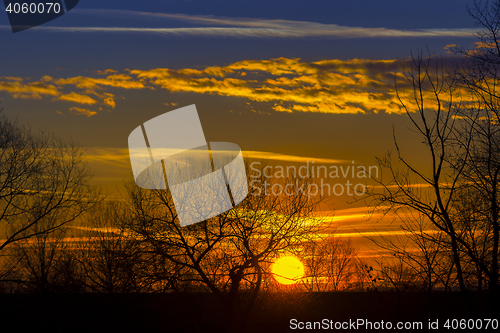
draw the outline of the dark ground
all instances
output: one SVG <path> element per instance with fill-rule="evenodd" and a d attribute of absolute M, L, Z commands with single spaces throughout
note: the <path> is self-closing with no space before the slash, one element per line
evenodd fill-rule
<path fill-rule="evenodd" d="M 223 332 L 226 326 L 221 307 L 212 294 L 51 294 L 0 294 L 0 308 L 1 332 L 174 332 Z M 320 321 L 324 319 L 342 322 L 351 320 L 364 319 L 375 322 L 390 321 L 395 325 L 398 321 L 422 321 L 424 329 L 419 332 L 426 332 L 429 318 L 433 321 L 439 319 L 440 329 L 433 332 L 458 331 L 442 328 L 446 319 L 499 318 L 499 309 L 492 307 L 488 295 L 475 293 L 470 294 L 472 307 L 466 305 L 459 293 L 432 293 L 363 292 L 359 293 L 285 293 L 263 294 L 247 323 L 247 332 L 263 332 L 312 331 L 308 330 L 290 329 L 290 320 L 294 318 L 300 321 Z M 367 332 L 366 328 L 361 328 L 357 331 Z M 468 332 L 475 332 L 480 330 L 468 330 Z M 404 330 L 408 332 L 417 330 Z"/>

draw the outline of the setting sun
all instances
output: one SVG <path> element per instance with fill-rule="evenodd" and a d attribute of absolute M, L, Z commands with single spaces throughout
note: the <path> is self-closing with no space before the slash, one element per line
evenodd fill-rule
<path fill-rule="evenodd" d="M 297 281 L 304 276 L 304 266 L 300 260 L 293 256 L 286 256 L 280 258 L 274 262 L 271 269 L 275 279 L 282 284 L 293 284 L 297 282 Z"/>

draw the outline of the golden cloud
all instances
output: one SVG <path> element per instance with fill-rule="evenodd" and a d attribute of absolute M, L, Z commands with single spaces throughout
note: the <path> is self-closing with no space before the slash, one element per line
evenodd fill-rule
<path fill-rule="evenodd" d="M 96 103 L 96 100 L 86 95 L 82 95 L 74 92 L 69 93 L 71 94 L 62 95 L 58 97 L 60 100 L 74 102 L 80 104 L 85 104 L 92 105 Z"/>
<path fill-rule="evenodd" d="M 135 76 L 147 85 L 159 86 L 164 89 L 174 92 L 192 92 L 202 94 L 216 94 L 226 96 L 240 97 L 259 102 L 270 102 L 274 104 L 273 110 L 287 112 L 357 113 L 369 111 L 377 112 L 383 110 L 389 113 L 398 113 L 403 112 L 394 93 L 394 74 L 401 70 L 403 62 L 399 60 L 369 60 L 365 59 L 339 60 L 327 60 L 309 63 L 302 62 L 298 59 L 277 58 L 269 60 L 252 60 L 236 62 L 225 67 L 208 67 L 203 70 L 189 69 L 174 70 L 163 68 L 148 70 L 131 70 L 130 74 Z"/>
<path fill-rule="evenodd" d="M 141 89 L 145 88 L 144 84 L 127 74 L 120 74 L 114 70 L 110 69 L 98 73 L 99 75 L 106 74 L 111 74 L 104 78 L 96 78 L 79 76 L 75 77 L 56 79 L 50 76 L 43 76 L 39 81 L 31 82 L 25 82 L 27 79 L 16 77 L 0 77 L 0 91 L 5 91 L 15 98 L 32 99 L 40 99 L 44 96 L 50 96 L 55 97 L 54 100 L 66 101 L 80 104 L 89 105 L 100 104 L 112 108 L 116 107 L 115 95 L 106 91 L 107 87 L 126 89 Z M 77 92 L 73 91 L 66 93 L 64 91 L 66 86 L 71 86 L 82 91 Z M 94 95 L 96 99 L 93 98 L 89 95 Z M 93 115 L 96 112 L 91 111 Z"/>
<path fill-rule="evenodd" d="M 92 116 L 96 114 L 97 114 L 97 112 L 82 108 L 76 107 L 72 107 L 68 110 L 70 110 L 70 112 L 77 114 L 85 115 L 88 117 Z"/>
<path fill-rule="evenodd" d="M 41 81 L 24 84 L 22 78 L 9 77 L 1 78 L 5 81 L 0 81 L 0 91 L 5 91 L 12 95 L 14 98 L 33 99 L 40 99 L 44 95 L 51 96 L 55 96 L 59 95 L 59 90 L 53 85 L 47 84 Z"/>
<path fill-rule="evenodd" d="M 98 70 L 94 72 L 100 75 L 104 75 L 112 73 L 117 73 L 119 72 L 113 69 L 107 69 L 103 71 Z"/>
<path fill-rule="evenodd" d="M 108 86 L 126 89 L 141 89 L 145 86 L 140 82 L 135 80 L 128 75 L 124 74 L 114 74 L 108 76 L 105 78 L 97 78 L 85 77 L 79 76 L 66 79 L 60 79 L 55 82 L 55 84 L 60 85 L 73 85 L 78 88 L 85 89 L 91 89 L 102 88 L 102 86 Z"/>
<path fill-rule="evenodd" d="M 103 78 L 81 76 L 55 79 L 45 75 L 39 82 L 26 83 L 20 78 L 3 78 L 0 82 L 0 89 L 8 92 L 15 97 L 30 98 L 40 98 L 44 95 L 53 96 L 60 100 L 89 105 L 99 104 L 111 108 L 116 108 L 115 95 L 108 89 L 155 89 L 159 88 L 178 93 L 187 92 L 199 94 L 210 94 L 243 98 L 252 101 L 266 103 L 277 112 L 359 113 L 374 112 L 400 113 L 404 112 L 396 95 L 394 87 L 395 79 L 403 89 L 406 84 L 402 73 L 406 60 L 381 60 L 361 59 L 341 60 L 335 59 L 312 62 L 304 62 L 299 59 L 279 58 L 266 60 L 245 60 L 222 66 L 211 66 L 197 69 L 193 68 L 174 69 L 158 68 L 147 70 L 126 70 L 126 74 L 110 69 L 98 72 L 97 75 L 107 75 Z M 73 90 L 69 93 L 63 93 L 69 86 Z"/>

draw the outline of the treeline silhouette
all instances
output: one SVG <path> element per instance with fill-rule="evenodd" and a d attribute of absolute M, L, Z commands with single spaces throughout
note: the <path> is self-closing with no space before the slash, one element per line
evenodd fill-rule
<path fill-rule="evenodd" d="M 454 47 L 455 58 L 444 61 L 440 57 L 415 55 L 401 75 L 396 75 L 396 94 L 428 153 L 428 160 L 414 161 L 395 140 L 395 152 L 378 160 L 384 172 L 365 198 L 374 210 L 395 214 L 401 222 L 405 237 L 381 237 L 372 239 L 387 256 L 361 260 L 349 240 L 335 236 L 335 227 L 317 212 L 327 198 L 320 196 L 311 197 L 293 188 L 286 194 L 266 195 L 265 191 L 253 192 L 236 208 L 202 222 L 185 227 L 180 227 L 171 193 L 167 190 L 144 190 L 131 182 L 126 184 L 122 199 L 110 200 L 89 183 L 90 174 L 84 161 L 84 151 L 73 144 L 44 133 L 35 134 L 4 115 L 0 116 L 0 291 L 6 294 L 72 294 L 77 300 L 84 294 L 121 294 L 182 295 L 184 301 L 193 295 L 210 295 L 210 302 L 195 298 L 209 307 L 212 299 L 218 302 L 214 308 L 222 313 L 227 331 L 242 331 L 255 308 L 278 311 L 279 305 L 294 304 L 293 313 L 307 312 L 307 304 L 335 306 L 319 293 L 348 291 L 376 295 L 391 291 L 392 315 L 398 318 L 401 314 L 397 307 L 405 297 L 401 292 L 426 292 L 429 309 L 435 309 L 435 295 L 445 295 L 447 306 L 456 301 L 454 291 L 460 291 L 461 302 L 467 305 L 465 314 L 474 315 L 485 309 L 493 310 L 498 305 L 499 283 L 500 198 L 500 41 L 497 36 L 500 23 L 500 1 L 478 2 L 469 11 L 480 27 L 479 42 L 474 49 Z M 284 254 L 294 254 L 304 263 L 306 275 L 291 285 L 282 285 L 276 282 L 271 271 L 272 262 Z M 261 177 L 259 184 L 280 182 L 300 188 L 314 182 L 312 178 L 288 179 L 265 179 L 265 172 L 249 178 Z M 381 302 L 381 296 L 373 296 L 372 308 Z M 293 295 L 304 302 L 294 303 L 289 296 Z M 356 314 L 356 305 L 351 304 L 352 314 Z M 360 293 L 352 293 L 352 299 L 358 299 Z"/>
<path fill-rule="evenodd" d="M 426 290 L 460 290 L 465 298 L 468 291 L 478 291 L 487 290 L 494 295 L 499 295 L 500 187 L 500 74 L 500 40 L 497 35 L 500 24 L 500 1 L 475 1 L 469 12 L 480 28 L 477 34 L 478 40 L 473 50 L 453 45 L 450 49 L 454 56 L 445 60 L 430 54 L 426 57 L 420 52 L 412 57 L 396 85 L 397 95 L 411 123 L 411 129 L 418 134 L 427 155 L 417 161 L 400 143 L 394 133 L 395 150 L 379 160 L 383 176 L 376 181 L 379 186 L 373 188 L 368 197 L 373 208 L 397 215 L 402 224 L 401 229 L 407 233 L 406 237 L 398 239 L 393 237 L 375 241 L 377 245 L 390 252 L 395 259 L 388 261 L 381 257 L 382 274 L 398 289 L 400 284 L 413 284 L 414 280 L 425 281 Z"/>

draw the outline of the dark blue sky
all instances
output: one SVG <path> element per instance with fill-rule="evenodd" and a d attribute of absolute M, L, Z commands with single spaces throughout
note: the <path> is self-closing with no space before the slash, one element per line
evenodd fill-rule
<path fill-rule="evenodd" d="M 433 52 L 446 55 L 443 48 L 448 44 L 469 45 L 474 41 L 470 34 L 474 29 L 474 23 L 467 13 L 465 0 L 376 1 L 368 0 L 335 1 L 329 0 L 300 1 L 192 0 L 147 1 L 113 0 L 82 0 L 71 12 L 44 25 L 14 34 L 10 30 L 6 13 L 0 14 L 0 39 L 2 47 L 0 54 L 0 77 L 21 78 L 30 82 L 39 82 L 46 75 L 56 80 L 62 78 L 95 76 L 95 72 L 111 69 L 124 74 L 129 69 L 145 71 L 156 68 L 180 69 L 227 65 L 246 60 L 264 61 L 275 58 L 300 58 L 303 63 L 334 59 L 407 59 L 412 50 L 429 48 Z M 116 108 L 85 119 L 76 117 L 74 122 L 60 119 L 56 111 L 64 114 L 71 107 L 44 95 L 34 98 L 19 98 L 15 92 L 0 89 L 0 98 L 6 111 L 23 116 L 28 122 L 72 134 L 87 145 L 112 146 L 123 146 L 126 138 L 111 139 L 105 135 L 85 136 L 89 128 L 106 128 L 117 119 L 129 122 L 122 132 L 143 120 L 139 114 L 147 112 L 147 116 L 158 114 L 171 94 L 162 93 L 150 96 L 150 90 L 118 92 L 115 99 Z M 210 97 L 217 104 L 206 109 L 237 110 L 269 110 L 272 104 L 247 106 L 245 98 L 227 97 Z M 192 101 L 187 93 L 172 94 L 185 103 Z M 148 101 L 148 112 L 131 110 L 131 105 L 143 106 Z M 59 94 L 75 92 L 75 88 L 61 88 Z M 91 111 L 100 113 L 96 103 Z"/>
<path fill-rule="evenodd" d="M 316 0 L 310 1 L 296 0 L 172 0 L 81 0 L 77 9 L 114 9 L 198 15 L 208 15 L 310 21 L 322 23 L 332 23 L 350 26 L 377 27 L 408 29 L 473 27 L 473 23 L 469 20 L 465 5 L 472 2 L 465 0 L 422 0 L 415 1 L 395 0 L 352 0 L 348 1 L 328 0 Z"/>
<path fill-rule="evenodd" d="M 471 39 L 460 37 L 402 37 L 350 38 L 350 34 L 331 36 L 268 37 L 251 37 L 183 35 L 160 35 L 152 33 L 132 32 L 67 32 L 42 30 L 51 27 L 123 27 L 127 28 L 232 27 L 227 25 L 200 23 L 196 17 L 209 15 L 219 18 L 229 18 L 237 21 L 243 18 L 258 20 L 287 20 L 291 24 L 297 22 L 317 23 L 347 27 L 398 29 L 405 30 L 474 28 L 474 23 L 467 14 L 465 0 L 413 1 L 387 0 L 382 1 L 364 0 L 340 1 L 324 0 L 306 1 L 214 0 L 133 1 L 125 0 L 82 0 L 73 11 L 41 27 L 15 34 L 9 31 L 6 12 L 0 15 L 0 39 L 3 49 L 0 55 L 0 69 L 4 75 L 42 75 L 42 71 L 52 71 L 59 67 L 70 70 L 138 67 L 145 68 L 164 66 L 168 60 L 168 67 L 184 67 L 194 63 L 200 66 L 221 65 L 243 59 L 263 59 L 277 57 L 299 57 L 307 60 L 364 58 L 383 59 L 407 57 L 410 50 L 428 47 L 439 54 L 447 44 L 464 42 L 470 45 Z M 123 11 L 154 13 L 183 14 L 196 19 L 184 19 L 144 16 Z"/>
<path fill-rule="evenodd" d="M 411 50 L 426 49 L 446 57 L 445 46 L 451 44 L 470 46 L 473 42 L 474 23 L 467 13 L 465 0 L 342 0 L 278 0 L 190 0 L 151 1 L 147 0 L 81 0 L 72 11 L 42 26 L 12 34 L 6 12 L 0 13 L 0 101 L 6 113 L 35 128 L 42 128 L 65 137 L 69 136 L 86 147 L 107 147 L 114 150 L 99 160 L 110 158 L 115 152 L 122 163 L 120 170 L 113 164 L 102 165 L 98 174 L 121 182 L 121 176 L 130 172 L 126 151 L 128 134 L 142 122 L 175 108 L 196 103 L 208 141 L 225 141 L 237 143 L 244 150 L 323 158 L 361 161 L 368 164 L 393 146 L 392 124 L 405 128 L 410 125 L 398 107 L 394 92 L 393 73 L 401 69 L 402 62 L 391 59 L 408 59 Z M 229 70 L 220 75 L 210 70 L 202 74 L 192 74 L 214 66 Z M 322 86 L 315 95 L 308 92 L 313 84 Z M 411 133 L 405 133 L 403 141 L 411 145 Z M 143 87 L 131 89 L 124 86 L 141 82 Z M 415 158 L 421 159 L 418 150 L 413 149 Z M 158 75 L 155 69 L 166 70 Z M 267 89 L 269 94 L 258 95 Z"/>

